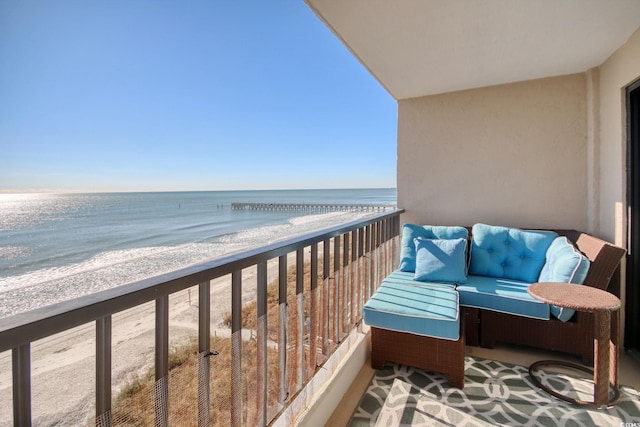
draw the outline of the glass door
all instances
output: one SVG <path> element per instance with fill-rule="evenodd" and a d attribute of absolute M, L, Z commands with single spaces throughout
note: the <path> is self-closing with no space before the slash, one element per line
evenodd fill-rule
<path fill-rule="evenodd" d="M 628 146 L 628 183 L 629 231 L 629 251 L 627 263 L 626 296 L 625 313 L 625 349 L 640 360 L 640 307 L 640 79 L 627 89 L 627 124 Z"/>

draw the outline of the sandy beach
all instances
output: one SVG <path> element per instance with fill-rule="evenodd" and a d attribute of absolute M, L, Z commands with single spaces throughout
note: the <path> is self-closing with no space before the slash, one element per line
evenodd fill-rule
<path fill-rule="evenodd" d="M 44 426 L 71 425 L 86 425 L 94 415 L 95 399 L 95 323 L 75 328 L 32 344 L 32 406 L 34 425 Z M 112 323 L 112 375 L 113 397 L 117 396 L 119 390 L 127 381 L 147 372 L 153 366 L 154 354 L 154 303 L 152 302 L 114 315 Z M 193 287 L 170 296 L 170 342 L 172 347 L 187 342 L 190 337 L 197 337 L 198 305 L 198 287 Z M 230 330 L 223 322 L 223 316 L 231 309 L 231 275 L 211 281 L 211 335 L 230 336 Z M 12 426 L 12 388 L 11 351 L 0 353 L 0 426 Z M 243 270 L 243 303 L 255 299 L 256 281 L 256 267 Z M 268 262 L 268 283 L 278 278 L 278 259 Z M 295 252 L 289 255 L 289 266 L 295 261 Z"/>

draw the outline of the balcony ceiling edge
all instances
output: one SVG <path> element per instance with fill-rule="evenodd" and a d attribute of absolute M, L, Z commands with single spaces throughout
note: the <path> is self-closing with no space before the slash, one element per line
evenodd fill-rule
<path fill-rule="evenodd" d="M 547 0 L 523 1 L 487 0 L 483 1 L 411 0 L 396 2 L 384 0 L 354 0 L 346 2 L 327 0 L 304 0 L 307 4 L 352 53 L 388 91 L 397 100 L 454 91 L 581 72 L 600 65 L 640 28 L 640 1 L 581 0 Z"/>

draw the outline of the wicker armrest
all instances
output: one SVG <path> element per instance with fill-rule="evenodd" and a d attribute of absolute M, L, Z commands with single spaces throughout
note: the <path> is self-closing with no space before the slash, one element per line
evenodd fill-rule
<path fill-rule="evenodd" d="M 616 270 L 626 253 L 625 249 L 618 247 L 598 238 L 588 234 L 574 231 L 573 236 L 567 235 L 574 243 L 578 249 L 588 257 L 591 263 L 587 276 L 583 284 L 605 290 L 607 290 Z"/>

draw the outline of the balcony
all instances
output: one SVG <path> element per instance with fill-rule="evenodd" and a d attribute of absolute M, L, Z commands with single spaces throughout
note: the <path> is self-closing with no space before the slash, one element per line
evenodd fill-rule
<path fill-rule="evenodd" d="M 355 375 L 364 363 L 366 335 L 362 333 L 361 309 L 364 302 L 394 265 L 397 255 L 400 209 L 373 214 L 366 219 L 218 259 L 192 267 L 0 320 L 0 398 L 4 403 L 0 411 L 0 424 L 26 425 L 48 423 L 91 425 L 267 425 L 279 418 L 287 425 L 322 395 L 320 391 L 337 367 L 349 362 Z M 122 356 L 128 352 L 138 356 L 137 375 L 121 367 Z M 66 401 L 77 394 L 84 395 L 72 408 L 64 407 L 58 395 Z M 127 336 L 146 325 L 150 330 L 131 341 Z M 66 361 L 53 377 L 48 371 Z"/>
<path fill-rule="evenodd" d="M 25 425 L 49 423 L 108 426 L 115 425 L 347 425 L 375 372 L 370 368 L 368 327 L 361 320 L 362 305 L 386 275 L 393 270 L 397 260 L 401 209 L 376 214 L 366 219 L 220 259 L 100 293 L 0 320 L 0 398 L 4 403 L 0 413 L 0 425 Z M 524 366 L 544 358 L 563 358 L 559 355 L 515 347 L 501 347 L 495 350 L 467 346 L 466 355 Z M 640 375 L 627 355 L 622 355 L 620 364 L 622 383 L 640 389 Z M 85 390 L 92 403 L 76 404 L 72 409 L 51 406 L 55 395 L 72 396 L 77 390 Z M 122 375 L 119 357 L 126 351 L 140 354 L 139 375 Z M 69 361 L 68 377 L 50 376 L 47 370 L 62 359 Z M 127 341 L 131 324 L 150 324 L 149 334 Z"/>

